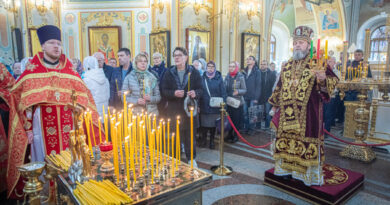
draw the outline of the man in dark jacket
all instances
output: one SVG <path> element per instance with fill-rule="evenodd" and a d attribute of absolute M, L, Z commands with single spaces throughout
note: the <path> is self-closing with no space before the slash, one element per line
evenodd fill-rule
<path fill-rule="evenodd" d="M 157 76 L 159 83 L 160 94 L 161 92 L 162 94 L 162 87 L 161 87 L 163 76 L 167 69 L 160 53 L 157 52 L 153 54 L 153 66 L 150 70 L 154 72 Z M 161 95 L 161 99 L 159 104 L 158 105 L 159 115 L 163 117 L 165 117 L 165 111 L 167 102 L 165 97 Z"/>
<path fill-rule="evenodd" d="M 259 93 L 260 91 L 260 96 L 258 102 L 259 105 L 262 105 L 263 109 L 263 116 L 260 116 L 262 120 L 264 115 L 265 119 L 265 129 L 268 129 L 270 125 L 271 118 L 273 118 L 268 114 L 272 107 L 268 102 L 268 98 L 272 95 L 272 92 L 273 86 L 276 80 L 276 76 L 275 72 L 270 70 L 268 67 L 268 62 L 265 60 L 263 60 L 260 65 L 260 86 L 258 90 Z M 261 130 L 261 122 L 259 119 L 258 124 L 258 125 Z"/>
<path fill-rule="evenodd" d="M 121 67 L 113 68 L 110 77 L 109 75 L 110 89 L 110 96 L 109 105 L 119 110 L 123 107 L 121 100 L 121 94 L 120 90 L 122 86 L 123 81 L 127 75 L 131 72 L 132 68 L 131 55 L 130 50 L 127 48 L 120 48 L 118 52 L 118 58 L 120 66 Z"/>
<path fill-rule="evenodd" d="M 363 50 L 359 49 L 356 49 L 354 53 L 354 60 L 351 62 L 347 62 L 347 68 L 352 67 L 352 71 L 348 76 L 348 70 L 345 76 L 345 80 L 353 80 L 360 67 L 364 67 L 363 62 L 364 62 L 363 55 Z M 345 92 L 345 96 L 343 100 L 342 107 L 340 108 L 343 116 L 340 122 L 344 122 L 344 117 L 345 109 L 344 102 L 347 101 L 356 101 L 358 100 L 358 96 L 357 98 L 359 92 L 356 90 L 349 90 Z M 367 73 L 367 78 L 372 78 L 372 74 L 371 71 L 370 66 L 368 66 Z"/>
<path fill-rule="evenodd" d="M 166 97 L 168 103 L 166 111 L 166 116 L 172 120 L 170 121 L 175 121 L 176 117 L 180 115 L 180 137 L 182 143 L 184 143 L 185 153 L 188 161 L 190 158 L 191 151 L 190 136 L 190 118 L 184 109 L 184 103 L 187 96 L 196 101 L 202 96 L 202 80 L 198 71 L 187 63 L 188 59 L 188 53 L 186 49 L 181 47 L 176 47 L 173 53 L 175 64 L 164 74 L 162 84 L 162 95 Z M 194 142 L 193 147 L 194 153 L 194 160 L 196 157 L 196 130 L 198 127 L 198 119 L 199 113 L 194 118 Z M 196 166 L 196 162 L 194 162 L 194 166 Z M 173 127 L 176 124 L 172 123 Z M 194 113 L 198 111 L 195 109 Z"/>
<path fill-rule="evenodd" d="M 244 127 L 245 125 L 244 131 L 251 135 L 252 133 L 253 135 L 255 123 L 250 120 L 255 116 L 250 116 L 249 109 L 249 108 L 257 105 L 258 104 L 258 100 L 260 96 L 260 92 L 258 91 L 261 85 L 260 84 L 260 72 L 258 67 L 256 61 L 255 57 L 251 56 L 249 56 L 246 60 L 247 66 L 244 72 L 247 91 L 244 97 L 245 102 L 244 107 Z"/>

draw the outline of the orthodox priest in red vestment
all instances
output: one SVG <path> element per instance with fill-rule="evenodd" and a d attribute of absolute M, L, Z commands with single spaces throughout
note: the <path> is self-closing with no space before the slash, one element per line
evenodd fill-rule
<path fill-rule="evenodd" d="M 10 91 L 15 82 L 14 77 L 12 76 L 4 65 L 0 63 L 0 124 L 0 182 L 5 182 L 6 180 L 7 165 L 8 155 L 8 137 L 14 134 L 13 129 L 9 129 L 11 123 L 17 127 L 22 128 L 22 125 L 19 120 L 19 116 L 16 114 L 15 103 L 14 99 L 11 94 Z M 6 191 L 6 183 L 0 183 L 0 192 Z M 15 118 L 10 118 L 11 115 Z"/>
<path fill-rule="evenodd" d="M 24 72 L 17 81 L 12 89 L 12 93 L 18 103 L 17 108 L 25 132 L 13 127 L 11 128 L 20 134 L 11 135 L 9 141 L 9 153 L 13 153 L 8 157 L 7 176 L 8 197 L 15 192 L 18 194 L 24 193 L 19 189 L 20 175 L 16 167 L 25 163 L 26 153 L 26 149 L 30 144 L 31 152 L 31 161 L 44 161 L 45 156 L 53 153 L 58 153 L 68 147 L 69 143 L 69 132 L 73 129 L 72 102 L 72 91 L 75 91 L 77 98 L 77 104 L 83 108 L 91 110 L 95 133 L 98 133 L 98 115 L 92 95 L 76 71 L 73 70 L 71 63 L 62 52 L 61 37 L 61 30 L 55 26 L 47 25 L 38 29 L 37 32 L 43 51 L 36 54 L 27 64 Z M 99 144 L 99 134 L 96 134 L 95 140 L 90 140 L 94 143 Z M 22 132 L 26 134 L 22 137 Z"/>
<path fill-rule="evenodd" d="M 277 112 L 273 118 L 273 124 L 277 127 L 274 149 L 275 169 L 274 174 L 280 176 L 291 176 L 302 181 L 307 185 L 319 185 L 323 184 L 322 166 L 324 161 L 324 154 L 323 143 L 324 145 L 322 110 L 322 103 L 330 100 L 330 96 L 336 85 L 338 79 L 331 69 L 323 64 L 317 68 L 317 60 L 311 60 L 309 55 L 310 49 L 310 43 L 313 32 L 311 28 L 305 26 L 301 26 L 294 29 L 293 52 L 293 58 L 282 68 L 279 81 L 269 101 L 273 105 L 272 112 Z"/>

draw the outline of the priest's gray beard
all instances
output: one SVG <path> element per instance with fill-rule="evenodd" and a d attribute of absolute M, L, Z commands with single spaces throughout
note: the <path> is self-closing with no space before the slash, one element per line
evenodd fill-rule
<path fill-rule="evenodd" d="M 309 52 L 309 49 L 305 49 L 307 50 L 294 50 L 293 53 L 293 59 L 296 60 L 301 60 L 306 57 Z"/>

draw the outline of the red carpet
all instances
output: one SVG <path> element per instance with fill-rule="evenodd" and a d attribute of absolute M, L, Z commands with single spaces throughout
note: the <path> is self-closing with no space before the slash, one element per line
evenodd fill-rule
<path fill-rule="evenodd" d="M 345 202 L 363 186 L 364 179 L 364 175 L 360 173 L 351 171 L 346 169 L 339 168 L 335 166 L 331 165 L 324 165 L 323 171 L 325 176 L 324 175 L 325 184 L 321 186 L 307 186 L 302 182 L 298 180 L 292 179 L 287 180 L 282 177 L 274 175 L 274 168 L 270 169 L 265 172 L 265 184 L 295 196 L 303 199 L 312 203 L 321 204 L 341 204 Z"/>

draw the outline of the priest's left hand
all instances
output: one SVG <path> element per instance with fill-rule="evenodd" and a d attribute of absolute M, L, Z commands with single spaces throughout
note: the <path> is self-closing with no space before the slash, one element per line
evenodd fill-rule
<path fill-rule="evenodd" d="M 190 90 L 192 91 L 187 92 L 187 95 L 191 97 L 191 98 L 195 98 L 196 96 L 196 94 L 194 90 Z"/>
<path fill-rule="evenodd" d="M 320 81 L 324 81 L 326 78 L 325 70 L 315 70 L 314 72 L 316 76 L 316 78 Z"/>

